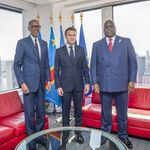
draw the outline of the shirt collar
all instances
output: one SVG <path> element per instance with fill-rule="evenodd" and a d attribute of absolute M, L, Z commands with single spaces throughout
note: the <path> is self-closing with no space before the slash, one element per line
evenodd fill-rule
<path fill-rule="evenodd" d="M 67 49 L 70 49 L 70 46 L 72 46 L 73 50 L 76 49 L 73 47 L 75 47 L 74 43 L 73 45 L 67 44 L 69 43 L 66 43 Z"/>
<path fill-rule="evenodd" d="M 111 36 L 112 42 L 113 43 L 114 43 L 116 36 L 112 37 Z M 110 42 L 110 40 L 109 42 L 110 37 L 106 37 L 107 44 Z"/>
<path fill-rule="evenodd" d="M 34 44 L 35 43 L 35 39 L 37 39 L 37 42 L 39 42 L 38 37 L 36 38 L 31 35 L 30 36 L 32 40 Z"/>

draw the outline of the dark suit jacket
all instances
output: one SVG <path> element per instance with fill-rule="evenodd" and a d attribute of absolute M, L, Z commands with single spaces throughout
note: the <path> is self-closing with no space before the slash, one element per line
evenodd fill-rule
<path fill-rule="evenodd" d="M 69 92 L 73 90 L 74 89 L 77 91 L 83 91 L 84 87 L 84 80 L 86 84 L 89 83 L 90 83 L 89 75 L 89 71 L 85 54 L 84 49 L 77 45 L 75 47 L 75 56 L 73 60 L 70 57 L 67 50 L 66 45 L 56 50 L 55 61 L 54 70 L 55 80 L 55 84 L 56 88 L 62 87 L 64 92 Z"/>
<path fill-rule="evenodd" d="M 39 59 L 37 51 L 35 48 L 34 44 L 30 36 L 28 37 L 27 37 L 18 41 L 16 49 L 16 52 L 14 60 L 14 71 L 19 85 L 21 85 L 21 83 L 26 83 L 29 88 L 30 92 L 35 92 L 39 86 L 40 80 L 42 85 L 43 91 L 44 89 L 46 80 L 49 81 L 50 79 L 49 73 L 50 71 L 49 66 L 48 55 L 47 44 L 45 41 L 41 40 L 39 40 L 39 41 L 41 48 L 41 59 Z"/>
<path fill-rule="evenodd" d="M 108 92 L 113 92 L 126 91 L 128 88 L 128 82 L 131 81 L 135 82 L 136 81 L 137 69 L 137 61 L 135 51 L 130 39 L 118 36 L 116 36 L 112 51 L 111 53 L 109 52 L 106 40 L 106 38 L 104 38 L 94 43 L 93 46 L 91 61 L 91 75 L 93 84 L 98 83 L 100 86 L 101 91 Z"/>

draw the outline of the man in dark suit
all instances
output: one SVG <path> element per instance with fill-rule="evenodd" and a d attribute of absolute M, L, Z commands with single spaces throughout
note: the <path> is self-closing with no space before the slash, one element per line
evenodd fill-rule
<path fill-rule="evenodd" d="M 76 35 L 77 33 L 75 28 L 71 27 L 65 30 L 66 45 L 56 50 L 55 62 L 54 67 L 55 83 L 58 93 L 62 98 L 62 114 L 63 126 L 68 126 L 70 125 L 69 118 L 71 103 L 72 98 L 73 100 L 74 106 L 75 126 L 81 126 L 82 122 L 82 106 L 83 90 L 86 94 L 89 90 L 90 79 L 89 76 L 89 71 L 86 58 L 85 53 L 83 48 L 75 44 L 76 42 Z M 77 135 L 78 140 L 79 142 L 83 140 L 81 136 Z M 85 82 L 85 87 L 84 85 Z"/>
<path fill-rule="evenodd" d="M 100 92 L 102 107 L 102 130 L 106 131 L 107 132 L 111 132 L 112 124 L 112 103 L 113 99 L 114 99 L 117 112 L 118 124 L 118 136 L 120 140 L 124 142 L 128 148 L 132 148 L 132 144 L 129 140 L 128 138 L 127 127 L 127 119 L 128 97 L 128 91 L 132 90 L 135 86 L 136 77 L 137 73 L 137 63 L 135 51 L 130 39 L 116 35 L 116 28 L 114 22 L 110 20 L 107 20 L 104 24 L 104 31 L 105 37 L 99 41 L 98 41 L 93 44 L 93 48 L 91 60 L 91 76 L 94 87 L 95 92 L 99 93 Z M 104 140 L 103 138 L 102 143 L 102 144 L 106 142 L 105 138 Z"/>
<path fill-rule="evenodd" d="M 28 24 L 28 29 L 30 32 L 30 36 L 29 36 L 18 41 L 16 49 L 16 52 L 14 60 L 14 70 L 18 83 L 21 88 L 23 92 L 24 106 L 25 117 L 26 129 L 27 134 L 30 135 L 43 129 L 45 120 L 44 121 L 45 116 L 44 101 L 45 83 L 47 82 L 47 87 L 49 92 L 51 87 L 50 83 L 50 79 L 49 70 L 50 72 L 48 56 L 47 43 L 44 41 L 37 38 L 40 27 L 39 22 L 36 20 L 31 20 Z M 29 149 L 31 150 L 35 150 L 36 148 L 35 141 L 31 141 L 29 145 Z M 39 139 L 38 142 L 42 144 L 43 144 L 43 140 Z"/>

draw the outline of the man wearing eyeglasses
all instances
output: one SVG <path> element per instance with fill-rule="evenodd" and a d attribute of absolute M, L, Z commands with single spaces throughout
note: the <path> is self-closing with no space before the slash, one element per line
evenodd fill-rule
<path fill-rule="evenodd" d="M 38 21 L 36 20 L 31 20 L 28 24 L 28 29 L 30 33 L 30 35 L 29 36 L 18 41 L 16 48 L 16 52 L 14 60 L 14 70 L 19 86 L 20 86 L 23 93 L 24 109 L 25 117 L 26 131 L 28 135 L 30 135 L 43 129 L 45 120 L 44 119 L 45 114 L 44 105 L 44 100 L 45 84 L 47 81 L 47 85 L 48 91 L 50 91 L 51 85 L 50 86 L 49 64 L 48 55 L 47 44 L 45 41 L 38 39 L 38 33 L 40 30 L 40 26 Z M 40 138 L 29 143 L 29 150 L 36 150 L 36 142 L 41 144 L 45 146 L 46 142 L 45 144 L 42 136 L 41 138 Z"/>

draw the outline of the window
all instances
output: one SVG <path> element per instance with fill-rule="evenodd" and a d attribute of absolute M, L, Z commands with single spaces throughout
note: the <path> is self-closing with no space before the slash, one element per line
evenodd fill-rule
<path fill-rule="evenodd" d="M 101 9 L 97 9 L 93 10 L 82 12 L 83 18 L 83 28 L 84 34 L 87 50 L 88 56 L 90 60 L 91 55 L 93 42 L 94 42 L 102 38 L 102 28 Z M 79 39 L 80 29 L 81 22 L 80 17 L 80 13 L 75 13 L 75 26 L 77 30 L 77 39 Z M 80 42 L 78 41 L 77 41 L 78 43 Z"/>
<path fill-rule="evenodd" d="M 137 56 L 138 64 L 138 68 L 137 85 L 144 86 L 150 86 L 150 57 L 149 53 L 150 49 L 150 36 L 149 38 L 150 32 L 150 18 L 149 20 L 150 12 L 150 1 L 142 1 L 144 2 L 140 2 L 123 5 L 113 7 L 114 15 L 114 19 L 116 26 L 118 35 L 125 36 L 131 38 L 131 40 L 134 46 Z"/>
<path fill-rule="evenodd" d="M 18 39 L 22 38 L 23 37 L 22 15 L 21 13 L 16 12 L 3 9 L 0 9 L 0 21 L 1 19 L 0 28 L 0 67 L 0 91 L 4 91 L 12 89 L 18 87 L 14 74 L 13 69 L 13 63 L 15 51 L 16 46 Z"/>

